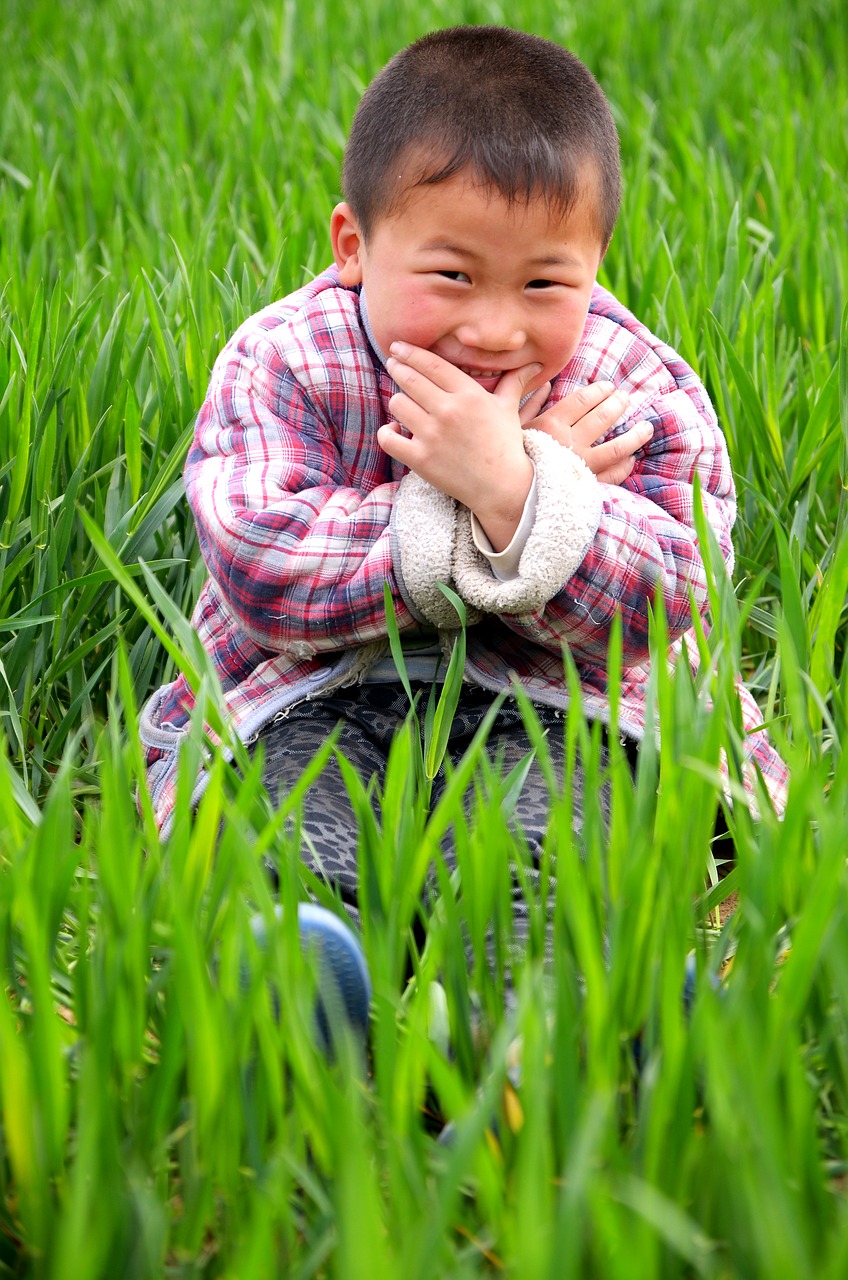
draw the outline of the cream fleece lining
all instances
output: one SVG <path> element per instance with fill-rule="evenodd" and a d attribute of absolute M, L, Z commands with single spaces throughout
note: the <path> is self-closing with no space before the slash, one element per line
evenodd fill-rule
<path fill-rule="evenodd" d="M 527 428 L 523 434 L 525 449 L 537 468 L 537 498 L 535 523 L 520 558 L 517 578 L 501 582 L 494 576 L 490 562 L 474 543 L 470 511 L 410 472 L 400 484 L 395 506 L 394 519 L 402 581 L 411 601 L 424 619 L 439 628 L 456 628 L 456 614 L 436 584 L 451 584 L 469 608 L 469 622 L 478 621 L 481 613 L 525 614 L 541 610 L 577 570 L 600 523 L 603 503 L 601 484 L 579 456 L 543 432 Z"/>
<path fill-rule="evenodd" d="M 395 539 L 400 556 L 399 572 L 405 591 L 421 620 L 443 630 L 456 630 L 460 623 L 456 612 L 437 584 L 453 585 L 451 567 L 456 531 L 456 502 L 410 471 L 400 483 L 394 504 L 393 519 Z M 479 621 L 479 615 L 475 609 L 468 623 Z"/>

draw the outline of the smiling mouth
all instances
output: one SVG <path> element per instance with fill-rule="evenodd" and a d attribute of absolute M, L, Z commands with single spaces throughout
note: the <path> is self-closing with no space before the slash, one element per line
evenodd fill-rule
<path fill-rule="evenodd" d="M 504 370 L 493 370 L 479 369 L 463 366 L 459 366 L 460 370 L 469 376 L 477 378 L 484 378 L 499 377 L 503 375 Z"/>

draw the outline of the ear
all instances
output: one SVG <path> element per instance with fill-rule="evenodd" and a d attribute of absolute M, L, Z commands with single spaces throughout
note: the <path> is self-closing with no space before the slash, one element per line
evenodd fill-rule
<path fill-rule="evenodd" d="M 345 286 L 350 287 L 362 283 L 362 258 L 364 246 L 364 239 L 357 220 L 348 202 L 342 202 L 335 207 L 331 216 L 330 234 L 335 263 L 339 269 L 341 282 Z"/>

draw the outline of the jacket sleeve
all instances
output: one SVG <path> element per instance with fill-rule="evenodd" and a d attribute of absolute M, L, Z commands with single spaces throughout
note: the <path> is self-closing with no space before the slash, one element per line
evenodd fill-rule
<path fill-rule="evenodd" d="M 735 493 L 724 439 L 704 387 L 678 357 L 679 378 L 668 374 L 628 387 L 633 402 L 628 421 L 651 420 L 655 435 L 638 460 L 634 472 L 621 487 L 599 483 L 587 469 L 557 467 L 555 482 L 541 485 L 536 524 L 550 544 L 551 531 L 561 530 L 573 511 L 597 512 L 581 524 L 583 543 L 575 564 L 551 587 L 549 552 L 546 559 L 530 537 L 519 565 L 519 582 L 502 591 L 473 543 L 469 521 L 460 525 L 454 573 L 461 596 L 491 613 L 497 613 L 511 629 L 534 642 L 557 652 L 565 642 L 578 660 L 605 662 L 611 628 L 617 614 L 623 625 L 624 664 L 637 666 L 648 657 L 649 607 L 659 595 L 664 605 L 672 642 L 691 627 L 690 593 L 702 613 L 707 605 L 707 576 L 695 530 L 695 477 L 698 476 L 706 519 L 715 533 L 726 561 L 732 567 L 731 529 L 735 518 Z M 567 454 L 572 451 L 555 443 L 534 459 L 539 477 L 552 474 L 558 450 Z M 528 432 L 528 444 L 541 432 Z M 555 547 L 563 536 L 553 533 Z"/>
<path fill-rule="evenodd" d="M 376 422 L 360 420 L 358 439 L 348 441 L 344 458 L 337 420 L 343 415 L 343 398 L 328 405 L 311 396 L 281 356 L 278 344 L 259 328 L 237 334 L 216 363 L 205 403 L 199 414 L 185 473 L 187 494 L 196 522 L 202 554 L 220 595 L 247 635 L 265 649 L 303 655 L 368 643 L 386 636 L 384 583 L 389 582 L 401 630 L 416 624 L 393 558 L 400 557 L 397 537 L 390 528 L 394 504 L 407 481 L 392 479 L 391 464 L 376 444 Z M 448 582 L 453 541 L 453 507 L 447 527 L 429 525 L 429 574 Z M 415 520 L 406 540 L 417 542 Z"/>

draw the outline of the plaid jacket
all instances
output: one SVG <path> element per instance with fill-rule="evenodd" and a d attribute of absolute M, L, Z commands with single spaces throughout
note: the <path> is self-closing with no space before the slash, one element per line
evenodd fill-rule
<path fill-rule="evenodd" d="M 470 607 L 466 679 L 495 691 L 516 678 L 535 702 L 564 707 L 563 644 L 577 663 L 586 714 L 608 721 L 606 658 L 613 619 L 622 619 L 624 668 L 619 713 L 619 729 L 639 739 L 646 729 L 649 604 L 661 593 L 674 656 L 686 644 L 692 656 L 690 596 L 705 610 L 708 584 L 694 528 L 694 477 L 699 476 L 705 513 L 730 567 L 735 500 L 726 446 L 704 387 L 690 368 L 603 289 L 596 286 L 579 348 L 552 386 L 549 405 L 586 383 L 608 378 L 628 393 L 630 409 L 611 435 L 637 420 L 651 420 L 655 431 L 623 486 L 601 485 L 577 456 L 540 431 L 524 432 L 537 475 L 537 516 L 514 581 L 499 583 L 472 541 L 469 513 L 384 454 L 375 441 L 378 426 L 390 420 L 387 402 L 396 389 L 364 330 L 358 290 L 342 287 L 333 268 L 243 323 L 217 360 L 186 464 L 186 486 L 209 575 L 192 621 L 217 670 L 231 722 L 244 742 L 291 703 L 361 678 L 386 645 L 384 583 L 389 583 L 401 632 L 424 623 L 448 630 L 456 619 L 436 583 L 450 582 Z M 160 823 L 170 826 L 179 748 L 195 698 L 183 676 L 155 693 L 141 717 L 151 793 Z M 764 732 L 755 730 L 762 717 L 749 691 L 739 688 L 749 762 L 756 762 L 779 812 L 785 803 L 787 771 Z"/>

